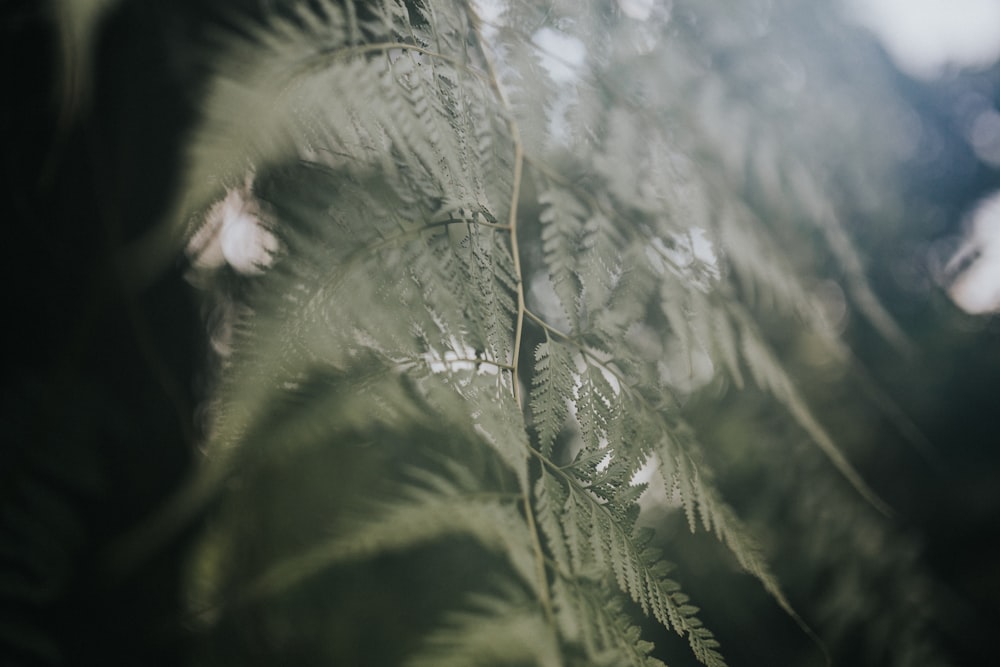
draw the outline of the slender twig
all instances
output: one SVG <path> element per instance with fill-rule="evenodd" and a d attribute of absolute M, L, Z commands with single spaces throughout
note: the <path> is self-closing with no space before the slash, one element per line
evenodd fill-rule
<path fill-rule="evenodd" d="M 524 291 L 523 269 L 521 264 L 518 231 L 518 210 L 523 172 L 524 151 L 519 128 L 510 111 L 510 107 L 504 95 L 489 55 L 483 47 L 482 53 L 490 85 L 496 97 L 506 112 L 508 128 L 514 152 L 512 182 L 508 219 L 508 224 L 516 285 L 517 307 L 513 348 L 511 361 L 512 371 L 511 376 L 513 396 L 519 408 L 524 409 L 518 376 L 523 333 L 524 319 L 527 312 Z M 542 546 L 540 531 L 535 520 L 530 487 L 526 484 L 522 490 L 522 505 L 532 542 L 535 560 L 540 602 L 549 625 L 555 627 L 555 615 L 549 586 L 545 552 Z M 483 44 L 485 40 L 479 39 L 479 43 Z"/>

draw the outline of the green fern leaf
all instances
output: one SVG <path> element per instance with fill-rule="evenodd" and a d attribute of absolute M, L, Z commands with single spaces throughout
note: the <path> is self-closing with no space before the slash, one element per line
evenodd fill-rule
<path fill-rule="evenodd" d="M 576 257 L 583 243 L 585 221 L 588 217 L 587 210 L 573 195 L 563 190 L 551 187 L 539 195 L 538 199 L 543 208 L 539 218 L 542 224 L 542 245 L 552 285 L 559 298 L 563 309 L 575 329 L 579 326 L 579 297 L 581 285 L 576 270 Z"/>
<path fill-rule="evenodd" d="M 579 424 L 584 445 L 583 453 L 591 454 L 608 446 L 608 434 L 610 425 L 618 422 L 621 417 L 615 412 L 618 404 L 616 392 L 600 370 L 588 364 L 585 370 L 580 376 L 575 405 L 575 417 Z"/>
<path fill-rule="evenodd" d="M 535 353 L 535 374 L 531 396 L 531 406 L 541 451 L 546 457 L 551 456 L 553 444 L 558 434 L 562 431 L 568 412 L 567 398 L 572 396 L 575 367 L 572 357 L 566 347 L 547 339 L 538 346 Z"/>

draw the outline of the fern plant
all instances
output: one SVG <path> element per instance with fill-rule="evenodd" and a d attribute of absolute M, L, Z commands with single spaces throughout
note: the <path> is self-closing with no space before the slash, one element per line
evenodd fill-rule
<path fill-rule="evenodd" d="M 709 531 L 807 635 L 812 633 L 786 597 L 751 529 L 723 497 L 697 429 L 684 416 L 685 399 L 705 384 L 762 390 L 814 444 L 868 513 L 889 511 L 835 444 L 769 344 L 763 324 L 777 317 L 812 330 L 834 355 L 842 352 L 811 291 L 812 261 L 836 267 L 859 310 L 896 346 L 908 344 L 870 290 L 836 203 L 849 198 L 858 212 L 882 215 L 871 189 L 887 181 L 895 132 L 891 100 L 864 117 L 848 101 L 857 88 L 877 90 L 877 74 L 848 87 L 824 48 L 851 35 L 795 2 L 599 2 L 514 0 L 472 5 L 461 0 L 312 1 L 271 4 L 265 20 L 246 20 L 238 33 L 224 35 L 173 219 L 183 221 L 194 278 L 227 309 L 201 476 L 180 500 L 187 508 L 212 497 L 206 532 L 191 570 L 192 611 L 206 637 L 205 660 L 229 663 L 464 665 L 660 665 L 664 659 L 638 626 L 643 616 L 683 637 L 698 663 L 725 666 L 724 652 L 639 514 L 649 479 L 662 482 L 658 503 L 678 507 L 691 531 Z M 239 265 L 231 245 L 248 232 L 270 253 Z"/>

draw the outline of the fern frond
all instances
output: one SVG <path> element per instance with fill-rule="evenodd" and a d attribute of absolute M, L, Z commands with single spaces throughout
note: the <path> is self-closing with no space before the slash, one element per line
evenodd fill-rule
<path fill-rule="evenodd" d="M 722 500 L 714 486 L 707 482 L 699 471 L 700 466 L 696 466 L 686 453 L 676 453 L 671 465 L 665 465 L 660 468 L 668 488 L 674 489 L 682 504 L 691 531 L 695 532 L 699 522 L 706 531 L 714 533 L 717 539 L 728 547 L 741 567 L 756 578 L 764 588 L 788 614 L 797 619 L 798 615 L 791 606 L 766 560 L 760 547 L 748 529 L 736 515 L 732 508 Z"/>
<path fill-rule="evenodd" d="M 543 252 L 554 290 L 559 297 L 564 311 L 569 318 L 574 330 L 579 327 L 579 295 L 581 287 L 576 268 L 576 254 L 582 244 L 585 222 L 588 216 L 586 209 L 572 194 L 557 188 L 551 187 L 539 195 L 538 200 L 543 209 L 540 215 L 542 226 L 541 236 Z"/>
<path fill-rule="evenodd" d="M 859 253 L 846 234 L 841 221 L 831 209 L 823 208 L 814 213 L 822 233 L 831 251 L 837 259 L 847 279 L 847 289 L 862 313 L 882 336 L 904 354 L 912 354 L 914 350 L 913 343 L 873 291 L 867 278 Z"/>
<path fill-rule="evenodd" d="M 658 20 L 634 21 L 624 8 L 597 2 L 505 2 L 496 24 L 481 28 L 465 0 L 309 1 L 227 40 L 193 144 L 178 211 L 186 218 L 232 182 L 248 183 L 281 246 L 270 269 L 238 284 L 239 319 L 221 373 L 206 451 L 211 459 L 207 486 L 225 496 L 213 583 L 262 607 L 304 594 L 301 583 L 432 552 L 458 544 L 488 561 L 500 590 L 463 580 L 436 602 L 453 613 L 427 620 L 411 643 L 410 665 L 661 665 L 625 611 L 632 606 L 686 639 L 698 661 L 712 667 L 725 665 L 719 647 L 637 519 L 645 484 L 635 483 L 640 469 L 655 465 L 691 528 L 711 532 L 782 607 L 798 621 L 752 534 L 715 485 L 706 449 L 681 415 L 685 399 L 705 385 L 742 387 L 747 377 L 784 407 L 866 499 L 879 502 L 813 415 L 742 301 L 823 327 L 781 227 L 801 213 L 809 216 L 850 282 L 860 281 L 863 267 L 847 241 L 824 184 L 836 181 L 817 158 L 797 163 L 740 57 L 758 45 L 775 62 L 795 62 L 770 40 L 749 39 L 722 0 L 678 0 L 669 21 L 664 6 L 650 8 Z M 250 502 L 254 484 L 293 502 L 268 511 L 269 527 L 288 543 L 258 543 L 240 504 Z M 552 76 L 552 63 L 569 58 L 544 44 L 546 35 L 582 45 L 569 80 Z M 745 65 L 770 83 L 770 61 L 757 59 Z M 246 558 L 231 578 L 220 569 L 227 556 Z M 288 481 L 293 470 L 312 480 L 303 490 Z M 701 15 L 727 28 L 718 33 L 697 23 Z M 521 399 L 522 381 L 531 385 L 527 409 Z M 799 140 L 820 141 L 806 128 Z M 875 297 L 860 286 L 858 301 Z"/>
<path fill-rule="evenodd" d="M 891 509 L 875 493 L 862 478 L 818 421 L 780 364 L 758 334 L 753 324 L 746 318 L 740 318 L 740 334 L 744 358 L 757 385 L 767 391 L 780 401 L 855 490 L 875 508 L 886 516 L 891 515 Z"/>
<path fill-rule="evenodd" d="M 567 561 L 557 563 L 561 570 L 570 575 L 582 575 L 594 571 L 610 571 L 619 588 L 664 626 L 687 638 L 694 654 L 704 665 L 719 666 L 726 664 L 717 650 L 718 644 L 712 635 L 695 616 L 697 608 L 687 604 L 688 599 L 680 590 L 680 586 L 667 576 L 669 569 L 657 550 L 647 547 L 651 534 L 645 531 L 634 534 L 630 523 L 615 514 L 572 477 L 562 476 L 556 480 L 541 483 L 535 488 L 542 493 L 538 510 L 546 509 L 555 515 L 539 520 L 549 542 L 565 541 Z"/>
<path fill-rule="evenodd" d="M 321 81 L 314 77 L 294 79 L 295 74 L 324 48 L 335 48 L 345 44 L 346 34 L 342 9 L 331 0 L 325 0 L 299 12 L 298 21 L 277 18 L 266 26 L 247 24 L 250 37 L 231 37 L 228 42 L 228 53 L 219 62 L 203 106 L 202 121 L 189 144 L 188 164 L 183 187 L 184 198 L 177 205 L 176 215 L 183 218 L 207 204 L 227 180 L 238 180 L 250 165 L 285 159 L 297 153 L 298 139 L 304 139 L 297 106 L 322 97 L 322 91 L 335 95 L 352 87 L 352 81 L 373 81 L 378 68 L 370 63 L 355 63 L 355 69 L 343 68 L 326 72 Z"/>
<path fill-rule="evenodd" d="M 406 667 L 485 667 L 517 664 L 539 667 L 561 667 L 563 663 L 561 647 L 553 628 L 546 623 L 540 608 L 514 587 L 508 586 L 498 594 L 476 594 L 469 599 L 466 608 L 447 614 L 442 626 L 427 637 L 418 653 L 407 660 Z"/>
<path fill-rule="evenodd" d="M 592 455 L 608 446 L 608 437 L 610 425 L 620 423 L 621 416 L 615 412 L 618 405 L 617 393 L 600 369 L 588 364 L 580 375 L 576 390 L 575 415 L 583 441 L 582 455 Z"/>
<path fill-rule="evenodd" d="M 585 315 L 591 320 L 602 313 L 611 299 L 611 292 L 619 281 L 623 268 L 621 264 L 621 250 L 625 242 L 623 234 L 604 211 L 592 211 L 583 226 L 583 237 L 576 253 L 578 257 L 576 269 L 581 288 L 580 300 L 585 310 Z"/>
<path fill-rule="evenodd" d="M 450 417 L 449 421 L 457 425 L 468 424 L 467 437 L 471 440 L 483 440 L 515 476 L 518 484 L 517 491 L 522 492 L 530 488 L 528 467 L 529 445 L 526 427 L 515 402 L 509 385 L 491 382 L 488 376 L 473 370 L 453 381 L 427 381 L 422 386 L 429 404 L 434 407 L 437 414 L 443 417 Z M 456 402 L 456 395 L 462 399 Z"/>
<path fill-rule="evenodd" d="M 250 596 L 275 595 L 335 565 L 407 549 L 448 536 L 465 536 L 473 538 L 486 548 L 506 557 L 514 570 L 531 589 L 535 587 L 533 552 L 525 524 L 516 507 L 517 495 L 485 493 L 476 489 L 470 472 L 451 464 L 448 473 L 464 479 L 455 480 L 423 470 L 411 470 L 414 482 L 401 488 L 397 499 L 380 502 L 351 528 L 343 530 L 338 536 L 273 565 L 250 585 Z"/>
<path fill-rule="evenodd" d="M 557 436 L 562 430 L 569 411 L 567 399 L 573 393 L 573 383 L 576 367 L 572 356 L 567 348 L 547 338 L 545 342 L 537 346 L 535 354 L 535 373 L 531 395 L 531 408 L 542 454 L 551 457 L 553 444 Z"/>
<path fill-rule="evenodd" d="M 701 449 L 691 428 L 681 421 L 669 421 L 642 399 L 621 389 L 614 398 L 617 409 L 606 445 L 591 450 L 588 456 L 580 456 L 569 469 L 591 493 L 603 500 L 620 525 L 631 526 L 630 508 L 644 488 L 631 481 L 640 466 L 654 454 L 659 460 L 659 470 L 668 489 L 673 489 L 682 505 L 691 531 L 695 532 L 699 522 L 732 552 L 741 567 L 760 581 L 767 592 L 794 618 L 798 618 L 770 569 L 758 544 L 730 507 L 724 502 L 711 480 L 711 472 L 703 461 L 696 464 L 693 458 Z M 543 492 L 546 506 L 551 505 L 553 494 L 561 498 L 559 490 L 550 483 L 536 489 Z M 579 528 L 584 534 L 589 528 L 584 524 Z M 579 559 L 579 552 L 569 554 Z M 558 502 L 569 503 L 564 497 Z"/>
<path fill-rule="evenodd" d="M 479 291 L 472 302 L 478 305 L 481 316 L 473 318 L 482 324 L 484 340 L 489 358 L 505 363 L 512 361 L 514 343 L 512 333 L 517 310 L 516 295 L 516 278 L 513 259 L 505 243 L 495 230 L 484 234 L 479 227 L 474 227 L 470 237 L 470 266 L 475 287 Z"/>
<path fill-rule="evenodd" d="M 828 328 L 823 322 L 816 302 L 807 291 L 785 255 L 775 245 L 764 224 L 749 210 L 738 204 L 734 204 L 720 212 L 715 221 L 716 234 L 737 287 L 747 304 L 792 313 L 802 320 L 812 330 L 825 334 Z M 769 257 L 767 262 L 760 261 L 761 257 Z"/>
<path fill-rule="evenodd" d="M 642 639 L 639 629 L 633 625 L 624 611 L 620 595 L 604 582 L 587 582 L 583 585 L 573 579 L 557 578 L 553 585 L 554 596 L 559 612 L 560 626 L 565 637 L 574 643 L 582 645 L 590 664 L 613 667 L 665 667 L 663 662 L 649 655 L 653 647 L 651 643 Z"/>

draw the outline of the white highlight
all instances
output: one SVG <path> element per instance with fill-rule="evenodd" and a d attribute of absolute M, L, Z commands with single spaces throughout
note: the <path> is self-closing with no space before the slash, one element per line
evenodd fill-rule
<path fill-rule="evenodd" d="M 876 33 L 897 65 L 908 74 L 917 78 L 932 79 L 939 77 L 952 68 L 987 68 L 1000 58 L 1000 3 L 996 0 L 844 0 L 848 10 L 857 21 Z"/>
<path fill-rule="evenodd" d="M 993 167 L 1000 167 L 1000 113 L 995 109 L 986 109 L 978 114 L 972 122 L 967 134 L 970 145 L 979 159 Z"/>
<path fill-rule="evenodd" d="M 984 314 L 1000 312 L 1000 192 L 996 192 L 979 206 L 972 215 L 967 236 L 963 244 L 945 267 L 946 273 L 959 272 L 949 288 L 949 295 L 958 306 L 970 314 Z"/>
<path fill-rule="evenodd" d="M 715 248 L 705 229 L 695 226 L 683 233 L 675 233 L 670 236 L 671 245 L 669 247 L 660 237 L 655 237 L 646 251 L 647 257 L 657 272 L 661 274 L 667 269 L 679 277 L 689 281 L 695 281 L 709 277 L 716 280 L 720 274 L 718 258 Z"/>
<path fill-rule="evenodd" d="M 543 27 L 533 35 L 533 41 L 540 49 L 541 62 L 554 81 L 558 83 L 569 83 L 577 78 L 576 70 L 583 64 L 586 54 L 586 47 L 579 39 L 548 27 Z"/>
<path fill-rule="evenodd" d="M 272 257 L 278 248 L 277 240 L 261 221 L 260 207 L 252 193 L 252 174 L 243 187 L 228 190 L 225 197 L 211 207 L 202 226 L 191 238 L 187 250 L 197 268 L 214 269 L 227 263 L 238 272 L 249 275 L 262 273 L 272 262 Z"/>
<path fill-rule="evenodd" d="M 618 0 L 619 7 L 624 14 L 629 17 L 638 20 L 646 20 L 651 16 L 655 0 Z"/>
<path fill-rule="evenodd" d="M 506 3 L 502 0 L 472 0 L 472 6 L 475 13 L 481 20 L 484 25 L 484 31 L 491 32 L 496 29 L 506 8 Z"/>
<path fill-rule="evenodd" d="M 433 373 L 450 373 L 464 371 L 474 371 L 478 374 L 498 375 L 499 367 L 487 355 L 477 352 L 473 347 L 463 343 L 454 337 L 450 337 L 451 348 L 443 352 L 433 351 L 426 353 L 425 360 Z"/>

